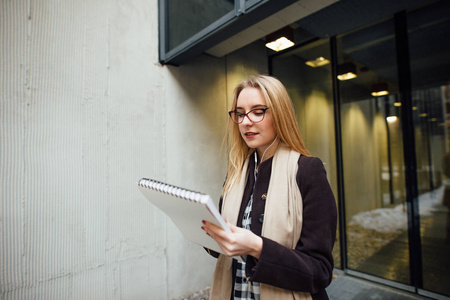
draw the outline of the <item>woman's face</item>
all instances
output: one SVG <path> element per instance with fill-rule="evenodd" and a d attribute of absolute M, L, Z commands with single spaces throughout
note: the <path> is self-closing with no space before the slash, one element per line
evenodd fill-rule
<path fill-rule="evenodd" d="M 276 133 L 273 124 L 273 118 L 271 109 L 267 109 L 264 118 L 261 122 L 254 123 L 246 116 L 242 122 L 238 125 L 241 136 L 248 146 L 248 147 L 257 149 L 259 156 L 270 146 L 276 137 Z M 259 108 L 267 108 L 266 102 L 261 93 L 257 88 L 247 87 L 242 90 L 238 96 L 236 110 L 241 113 L 247 113 L 252 110 Z"/>

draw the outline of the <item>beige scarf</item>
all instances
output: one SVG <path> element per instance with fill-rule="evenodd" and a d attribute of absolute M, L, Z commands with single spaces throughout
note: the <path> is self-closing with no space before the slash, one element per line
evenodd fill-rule
<path fill-rule="evenodd" d="M 298 168 L 298 161 L 300 154 L 292 150 L 285 143 L 280 143 L 273 159 L 271 175 L 268 190 L 264 215 L 264 222 L 262 228 L 262 236 L 266 237 L 273 240 L 290 249 L 294 249 L 299 241 L 302 227 L 302 212 L 303 208 L 301 195 L 297 185 L 296 179 Z M 232 258 L 220 255 L 216 265 L 212 283 L 210 299 L 214 300 L 218 299 L 229 300 L 231 295 L 232 281 L 231 269 L 232 267 Z M 236 225 L 242 199 L 247 180 L 248 170 L 248 158 L 244 165 L 242 175 L 239 182 L 235 184 L 229 193 L 224 196 L 222 208 L 222 215 L 231 223 Z M 261 300 L 308 299 L 312 299 L 310 293 L 295 292 L 279 288 L 265 284 L 260 284 Z"/>

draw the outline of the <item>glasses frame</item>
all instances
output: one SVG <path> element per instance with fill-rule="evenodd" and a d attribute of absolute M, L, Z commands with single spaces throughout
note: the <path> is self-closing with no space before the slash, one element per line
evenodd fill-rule
<path fill-rule="evenodd" d="M 241 122 L 237 122 L 233 119 L 232 114 L 234 113 L 238 113 L 238 111 L 236 110 L 229 111 L 228 114 L 233 122 L 237 124 L 241 124 L 244 120 L 246 116 L 252 123 L 259 123 L 263 121 L 265 117 L 266 112 L 269 108 L 270 107 L 266 107 L 264 108 L 258 108 L 251 110 L 246 113 L 242 113 L 243 116 Z M 263 116 L 261 120 L 254 122 L 249 116 L 249 114 L 256 110 L 262 110 L 263 112 Z"/>

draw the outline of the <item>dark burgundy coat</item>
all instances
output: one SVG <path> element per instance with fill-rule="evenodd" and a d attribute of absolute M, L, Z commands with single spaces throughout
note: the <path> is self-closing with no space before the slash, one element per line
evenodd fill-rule
<path fill-rule="evenodd" d="M 312 294 L 313 299 L 328 299 L 325 289 L 330 283 L 332 278 L 333 264 L 332 250 L 336 237 L 337 213 L 335 199 L 327 179 L 325 169 L 320 159 L 301 155 L 298 161 L 299 169 L 297 176 L 297 181 L 303 200 L 303 225 L 300 239 L 295 249 L 289 249 L 263 236 L 263 247 L 259 260 L 252 257 L 247 257 L 246 274 L 253 281 L 268 284 L 285 289 L 296 291 L 308 292 Z M 264 219 L 265 198 L 270 180 L 273 157 L 260 164 L 256 182 L 251 217 L 251 231 L 260 236 Z M 251 195 L 254 182 L 254 176 L 249 176 L 244 193 L 237 224 L 242 225 L 243 213 Z M 254 170 L 254 161 L 250 158 L 249 165 L 249 170 Z M 234 261 L 232 275 L 235 276 L 235 261 Z"/>

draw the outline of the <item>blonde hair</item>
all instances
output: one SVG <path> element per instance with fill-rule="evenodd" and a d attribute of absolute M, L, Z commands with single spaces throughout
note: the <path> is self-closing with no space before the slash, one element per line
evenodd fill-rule
<path fill-rule="evenodd" d="M 283 84 L 277 79 L 273 77 L 265 75 L 256 75 L 248 78 L 235 87 L 233 94 L 233 101 L 231 106 L 232 110 L 236 110 L 238 97 L 243 89 L 248 88 L 257 88 L 261 93 L 271 111 L 273 118 L 273 125 L 276 133 L 280 141 L 285 143 L 292 149 L 304 155 L 309 156 L 309 153 L 304 144 L 299 131 L 292 103 L 287 91 Z M 239 129 L 239 125 L 229 119 L 227 126 L 227 133 L 224 140 L 230 140 L 229 160 L 227 176 L 223 189 L 224 194 L 238 181 L 242 173 L 242 169 L 245 161 L 253 151 L 247 145 L 241 136 Z"/>

